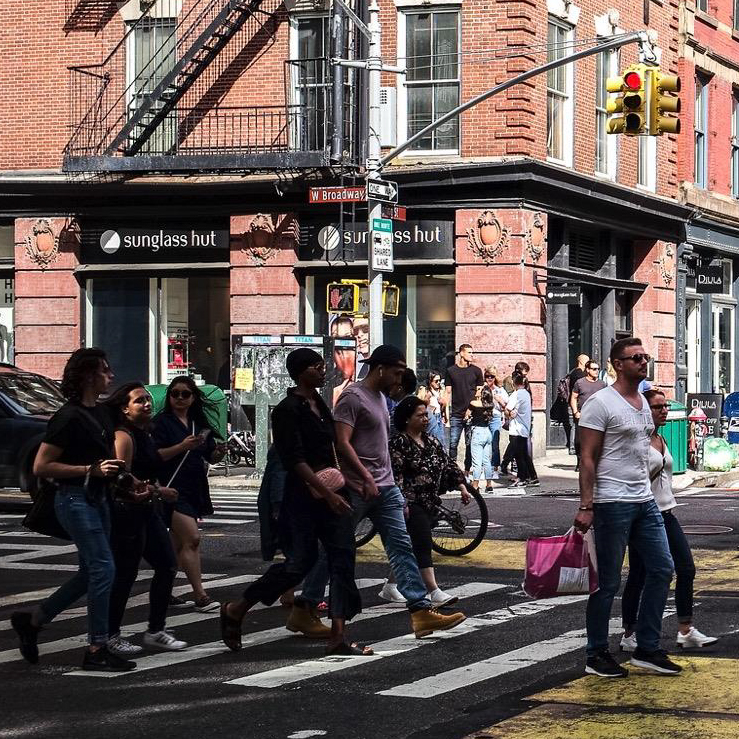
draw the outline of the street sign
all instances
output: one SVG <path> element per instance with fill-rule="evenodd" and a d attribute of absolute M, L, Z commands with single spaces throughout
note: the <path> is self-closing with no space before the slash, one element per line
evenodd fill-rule
<path fill-rule="evenodd" d="M 318 187 L 309 189 L 309 204 L 319 204 L 345 202 L 362 202 L 366 200 L 366 187 Z"/>
<path fill-rule="evenodd" d="M 373 221 L 372 227 L 374 231 L 379 231 L 391 233 L 393 232 L 393 228 L 392 221 L 388 219 L 382 219 L 375 218 Z"/>
<path fill-rule="evenodd" d="M 696 292 L 701 294 L 724 293 L 725 289 L 724 282 L 724 278 L 723 263 L 718 260 L 708 262 L 698 262 L 692 268 L 695 281 L 695 286 Z M 689 266 L 689 277 L 691 269 Z"/>
<path fill-rule="evenodd" d="M 372 247 L 371 252 L 371 265 L 373 271 L 380 272 L 394 272 L 393 255 L 393 236 L 392 231 L 378 230 L 374 230 L 370 233 L 372 237 L 371 242 Z"/>
<path fill-rule="evenodd" d="M 547 285 L 546 292 L 546 303 L 551 304 L 556 304 L 581 305 L 581 287 L 578 285 L 571 286 L 553 285 Z"/>
<path fill-rule="evenodd" d="M 382 204 L 382 214 L 384 218 L 388 218 L 405 222 L 407 220 L 406 213 L 407 215 L 407 210 L 405 206 L 401 206 L 388 204 Z"/>
<path fill-rule="evenodd" d="M 397 183 L 389 181 L 369 179 L 367 181 L 367 199 L 372 199 L 388 203 L 397 203 L 398 197 L 398 188 Z"/>

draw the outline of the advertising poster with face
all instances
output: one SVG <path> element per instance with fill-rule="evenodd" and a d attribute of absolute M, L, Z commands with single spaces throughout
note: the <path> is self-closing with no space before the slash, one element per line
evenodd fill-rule
<path fill-rule="evenodd" d="M 369 322 L 365 316 L 329 315 L 329 335 L 338 339 L 356 339 L 356 349 L 337 347 L 334 351 L 334 361 L 340 382 L 336 386 L 334 390 L 334 404 L 348 384 L 356 380 L 363 379 L 369 368 L 359 360 L 366 359 L 370 355 L 369 334 Z"/>

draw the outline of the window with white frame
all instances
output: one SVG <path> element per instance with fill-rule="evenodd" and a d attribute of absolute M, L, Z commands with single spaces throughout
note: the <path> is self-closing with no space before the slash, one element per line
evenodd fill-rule
<path fill-rule="evenodd" d="M 739 0 L 735 0 L 734 5 L 733 24 L 734 30 L 739 30 Z"/>
<path fill-rule="evenodd" d="M 734 89 L 732 95 L 732 124 L 731 147 L 731 190 L 733 198 L 739 198 L 739 90 Z"/>
<path fill-rule="evenodd" d="M 638 138 L 637 153 L 637 182 L 638 186 L 652 191 L 656 191 L 657 176 L 657 141 L 656 137 L 643 135 Z"/>
<path fill-rule="evenodd" d="M 708 0 L 696 0 L 696 8 L 701 11 L 703 12 L 707 12 L 708 10 Z"/>
<path fill-rule="evenodd" d="M 421 12 L 414 11 L 400 11 L 398 18 L 398 56 L 407 69 L 405 79 L 400 81 L 400 96 L 399 103 L 401 135 L 409 138 L 460 104 L 460 15 L 457 9 L 435 9 Z M 455 118 L 428 134 L 411 146 L 411 150 L 432 151 L 436 153 L 458 153 L 460 145 L 459 120 Z"/>
<path fill-rule="evenodd" d="M 705 188 L 707 179 L 707 142 L 706 133 L 708 98 L 708 79 L 705 75 L 698 73 L 695 79 L 695 104 L 694 127 L 694 182 L 697 187 Z"/>
<path fill-rule="evenodd" d="M 571 64 L 567 64 L 548 71 L 547 76 L 547 157 L 571 165 L 573 148 L 573 84 Z M 571 41 L 573 33 L 572 27 L 550 17 L 548 24 L 548 41 L 547 62 L 566 57 L 570 52 L 568 45 Z"/>
<path fill-rule="evenodd" d="M 596 106 L 595 172 L 615 179 L 617 170 L 617 136 L 607 134 L 607 124 L 609 115 L 606 108 L 609 95 L 606 88 L 607 78 L 616 74 L 617 57 L 614 51 L 600 53 L 596 57 Z"/>

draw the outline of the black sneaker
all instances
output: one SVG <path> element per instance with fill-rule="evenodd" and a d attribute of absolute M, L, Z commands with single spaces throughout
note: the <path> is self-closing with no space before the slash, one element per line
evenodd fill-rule
<path fill-rule="evenodd" d="M 597 675 L 601 677 L 616 678 L 628 676 L 628 670 L 621 666 L 608 651 L 604 651 L 587 658 L 585 672 L 589 674 Z"/>
<path fill-rule="evenodd" d="M 676 675 L 682 672 L 682 667 L 669 660 L 666 651 L 662 650 L 657 650 L 649 652 L 638 647 L 632 654 L 630 661 L 631 664 L 657 673 L 668 675 Z"/>
<path fill-rule="evenodd" d="M 105 645 L 94 652 L 87 649 L 84 656 L 82 667 L 84 671 L 124 672 L 135 669 L 137 663 L 122 658 L 109 651 Z"/>
<path fill-rule="evenodd" d="M 189 601 L 184 598 L 177 596 L 171 596 L 170 598 L 169 605 L 170 607 L 182 609 L 194 607 L 194 601 Z"/>
<path fill-rule="evenodd" d="M 32 625 L 31 614 L 27 612 L 14 612 L 11 616 L 11 625 L 16 632 L 19 638 L 19 649 L 25 660 L 32 664 L 37 664 L 39 660 L 39 653 L 37 643 L 38 634 L 41 629 Z"/>

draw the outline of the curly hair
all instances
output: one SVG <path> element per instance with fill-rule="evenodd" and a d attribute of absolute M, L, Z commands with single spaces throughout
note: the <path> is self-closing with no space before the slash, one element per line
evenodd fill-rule
<path fill-rule="evenodd" d="M 133 390 L 141 388 L 145 389 L 144 384 L 138 381 L 132 381 L 122 385 L 115 390 L 103 403 L 109 410 L 116 426 L 131 426 L 126 416 L 123 412 L 123 408 L 130 402 L 130 395 Z"/>
<path fill-rule="evenodd" d="M 182 375 L 174 378 L 169 384 L 166 393 L 164 408 L 162 412 L 169 413 L 173 413 L 171 398 L 172 389 L 177 385 L 181 384 L 186 386 L 192 392 L 193 402 L 188 411 L 188 415 L 189 419 L 195 422 L 200 428 L 209 428 L 215 435 L 217 432 L 208 421 L 205 413 L 206 409 L 210 410 L 214 403 L 205 398 L 204 394 L 191 377 L 186 375 Z"/>
<path fill-rule="evenodd" d="M 77 349 L 70 356 L 64 368 L 60 388 L 63 395 L 68 400 L 77 402 L 81 400 L 86 382 L 100 369 L 101 362 L 107 362 L 107 355 L 102 349 L 95 347 Z"/>
<path fill-rule="evenodd" d="M 405 431 L 409 420 L 418 407 L 422 406 L 426 406 L 426 403 L 415 395 L 409 395 L 401 401 L 394 410 L 393 418 L 394 424 L 396 429 L 401 432 Z"/>

